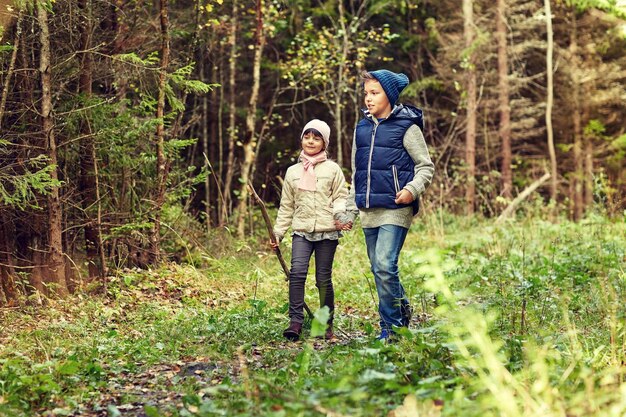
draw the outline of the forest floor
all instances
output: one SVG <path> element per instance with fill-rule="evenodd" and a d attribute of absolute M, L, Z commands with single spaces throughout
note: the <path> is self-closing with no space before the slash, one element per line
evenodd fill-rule
<path fill-rule="evenodd" d="M 555 224 L 533 218 L 496 227 L 488 220 L 471 220 L 450 216 L 432 216 L 416 220 L 408 236 L 400 261 L 401 277 L 416 312 L 409 329 L 401 332 L 396 343 L 384 344 L 375 340 L 379 330 L 375 291 L 361 230 L 350 232 L 341 241 L 335 261 L 336 339 L 329 342 L 312 336 L 324 325 L 324 311 L 316 311 L 317 319 L 308 322 L 301 342 L 284 341 L 282 331 L 287 325 L 287 283 L 277 260 L 261 237 L 203 253 L 202 267 L 170 263 L 157 270 L 125 269 L 108 278 L 105 292 L 97 283 L 63 300 L 48 299 L 42 304 L 0 310 L 0 416 L 384 416 L 616 416 L 626 415 L 626 221 L 594 216 L 576 225 L 565 221 Z M 313 276 L 307 282 L 307 302 L 314 311 L 319 305 Z M 288 259 L 290 241 L 282 246 Z"/>

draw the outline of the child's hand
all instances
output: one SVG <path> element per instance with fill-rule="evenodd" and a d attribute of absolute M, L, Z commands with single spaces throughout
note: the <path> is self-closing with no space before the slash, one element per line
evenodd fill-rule
<path fill-rule="evenodd" d="M 336 229 L 336 230 L 340 230 L 347 231 L 352 229 L 353 223 L 354 222 L 341 223 L 340 221 L 336 220 L 334 221 Z"/>
<path fill-rule="evenodd" d="M 279 242 L 275 241 L 270 239 L 270 246 L 271 246 L 273 250 L 275 250 L 279 248 Z"/>
<path fill-rule="evenodd" d="M 404 189 L 401 189 L 396 195 L 395 203 L 398 204 L 409 204 L 413 202 L 414 200 L 413 195 L 408 190 Z"/>

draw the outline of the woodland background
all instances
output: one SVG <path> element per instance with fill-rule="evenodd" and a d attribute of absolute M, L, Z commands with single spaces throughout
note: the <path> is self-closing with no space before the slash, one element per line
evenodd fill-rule
<path fill-rule="evenodd" d="M 278 202 L 281 176 L 298 154 L 300 127 L 314 116 L 332 125 L 331 154 L 350 176 L 349 159 L 353 129 L 361 114 L 360 70 L 383 68 L 406 73 L 412 81 L 400 99 L 425 109 L 425 134 L 436 166 L 436 179 L 425 197 L 425 208 L 496 218 L 524 191 L 534 191 L 529 200 L 552 218 L 580 220 L 594 203 L 610 216 L 621 215 L 626 197 L 626 123 L 626 26 L 624 5 L 614 1 L 446 1 L 203 1 L 62 0 L 2 3 L 0 133 L 0 299 L 3 304 L 14 302 L 20 295 L 65 293 L 121 267 L 154 265 L 163 260 L 181 260 L 189 250 L 181 241 L 225 245 L 224 234 L 244 239 L 252 233 L 257 219 L 247 186 L 250 181 L 270 204 Z"/>
<path fill-rule="evenodd" d="M 626 123 L 626 6 L 623 0 L 520 1 L 516 0 L 409 1 L 393 0 L 336 1 L 138 0 L 0 1 L 0 416 L 295 417 L 458 417 L 623 417 L 626 413 Z M 362 98 L 359 71 L 382 68 L 405 72 L 412 81 L 400 98 L 425 110 L 425 136 L 436 167 L 435 180 L 422 199 L 422 211 L 411 226 L 399 262 L 400 274 L 415 313 L 409 329 L 400 329 L 396 344 L 380 344 L 376 295 L 359 223 L 340 240 L 334 264 L 336 341 L 315 339 L 327 322 L 311 278 L 306 298 L 316 317 L 306 321 L 302 341 L 293 344 L 282 337 L 288 311 L 286 278 L 269 246 L 264 224 L 245 184 L 252 183 L 274 215 L 284 172 L 298 157 L 301 127 L 315 116 L 332 126 L 330 153 L 350 177 L 349 159 L 353 128 L 359 118 Z"/>

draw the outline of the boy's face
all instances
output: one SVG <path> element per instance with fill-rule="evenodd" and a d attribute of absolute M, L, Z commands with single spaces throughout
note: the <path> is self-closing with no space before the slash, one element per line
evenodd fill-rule
<path fill-rule="evenodd" d="M 377 118 L 386 118 L 391 112 L 391 105 L 380 83 L 376 80 L 366 80 L 364 84 L 364 102 L 371 115 Z"/>

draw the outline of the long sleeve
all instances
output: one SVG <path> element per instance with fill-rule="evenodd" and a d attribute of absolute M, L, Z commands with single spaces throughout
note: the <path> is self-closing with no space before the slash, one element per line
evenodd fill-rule
<path fill-rule="evenodd" d="M 331 200 L 333 204 L 333 214 L 342 213 L 346 211 L 347 200 L 348 194 L 348 190 L 346 186 L 345 179 L 344 175 L 340 167 L 337 165 L 333 180 Z"/>
<path fill-rule="evenodd" d="M 354 222 L 358 210 L 354 207 L 351 211 L 347 208 L 350 202 L 349 197 L 349 192 L 348 187 L 345 181 L 345 177 L 340 167 L 338 167 L 334 180 L 332 201 L 333 199 L 333 218 L 342 223 Z"/>
<path fill-rule="evenodd" d="M 274 232 L 278 240 L 281 241 L 289 228 L 291 226 L 295 209 L 295 200 L 294 192 L 288 171 L 285 177 L 283 184 L 279 209 L 277 214 L 277 218 L 274 227 Z"/>
<path fill-rule="evenodd" d="M 347 198 L 346 211 L 349 212 L 356 214 L 360 213 L 356 205 L 355 196 L 355 185 L 354 174 L 356 170 L 356 164 L 355 160 L 356 156 L 356 130 L 353 136 L 353 141 L 351 155 L 351 170 L 352 174 L 351 175 L 352 179 L 350 188 L 349 193 Z"/>
<path fill-rule="evenodd" d="M 403 144 L 408 153 L 413 160 L 415 165 L 414 170 L 414 178 L 404 188 L 411 192 L 415 199 L 426 190 L 431 183 L 434 175 L 434 164 L 431 159 L 429 153 L 428 148 L 421 130 L 417 125 L 413 125 L 407 130 L 403 139 Z"/>

